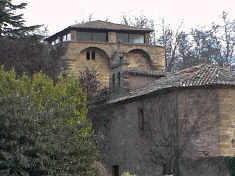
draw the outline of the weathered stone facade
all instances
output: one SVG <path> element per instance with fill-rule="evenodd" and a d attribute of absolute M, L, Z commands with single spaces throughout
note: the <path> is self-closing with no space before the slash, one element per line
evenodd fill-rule
<path fill-rule="evenodd" d="M 150 35 L 148 34 L 153 30 L 142 28 L 136 28 L 128 26 L 99 21 L 94 21 L 81 24 L 70 26 L 62 31 L 59 32 L 46 39 L 47 42 L 52 44 L 57 44 L 61 43 L 66 44 L 68 49 L 62 60 L 65 64 L 65 68 L 62 69 L 69 75 L 72 71 L 75 76 L 79 76 L 79 73 L 83 71 L 87 68 L 91 69 L 95 69 L 99 74 L 98 78 L 104 86 L 109 86 L 109 78 L 112 71 L 110 67 L 112 60 L 117 52 L 119 53 L 121 58 L 129 63 L 125 68 L 136 68 L 140 69 L 149 70 L 162 71 L 165 65 L 165 51 L 164 47 L 160 46 L 156 46 L 150 45 L 149 40 Z M 139 41 L 127 41 L 123 42 L 118 40 L 117 36 L 118 34 L 123 35 L 128 35 L 128 40 L 130 39 L 129 35 L 134 35 L 131 37 L 144 37 Z M 92 37 L 94 33 L 95 34 L 105 34 L 107 39 L 96 38 L 95 41 L 90 41 L 84 37 L 90 33 Z M 63 38 L 69 34 L 70 34 L 69 40 Z M 81 39 L 79 37 L 80 33 L 85 36 Z M 91 54 L 86 54 L 89 52 Z"/>
<path fill-rule="evenodd" d="M 149 34 L 152 30 L 119 25 L 106 22 L 96 21 L 71 26 L 48 38 L 49 43 L 57 42 L 67 44 L 68 50 L 62 59 L 64 63 L 64 69 L 68 74 L 73 73 L 76 77 L 87 68 L 96 70 L 99 74 L 98 78 L 104 86 L 109 87 L 111 92 L 110 100 L 104 107 L 100 106 L 96 110 L 91 116 L 96 130 L 101 132 L 104 136 L 104 141 L 100 144 L 104 158 L 104 163 L 107 165 L 108 169 L 114 176 L 119 175 L 123 172 L 129 172 L 139 176 L 156 175 L 163 175 L 164 162 L 168 161 L 172 157 L 167 157 L 167 150 L 161 150 L 166 160 L 153 158 L 149 151 L 149 144 L 156 144 L 157 147 L 168 146 L 173 147 L 175 144 L 164 142 L 161 134 L 165 133 L 165 136 L 169 137 L 177 135 L 177 145 L 184 146 L 182 145 L 187 144 L 181 160 L 181 170 L 182 175 L 200 175 L 204 176 L 211 175 L 219 175 L 224 176 L 228 174 L 224 164 L 217 164 L 213 159 L 197 162 L 203 158 L 209 158 L 234 155 L 235 151 L 235 75 L 230 72 L 214 66 L 199 66 L 184 70 L 174 74 L 160 72 L 163 70 L 165 62 L 165 49 L 161 46 L 155 46 L 149 45 Z M 143 134 L 149 126 L 153 127 L 150 134 L 154 134 L 154 139 L 143 138 Z M 85 41 L 79 40 L 79 37 L 85 40 L 84 36 L 92 39 L 93 35 L 97 35 L 104 41 Z M 191 135 L 187 134 L 194 125 L 198 125 Z M 128 43 L 131 37 L 137 39 L 138 43 Z M 206 164 L 209 168 L 208 171 L 200 171 Z M 192 162 L 191 166 L 187 166 L 187 162 Z M 121 37 L 128 36 L 125 40 Z M 186 137 L 190 135 L 190 139 Z"/>
<path fill-rule="evenodd" d="M 228 175 L 228 170 L 226 162 L 219 163 L 213 162 L 222 156 L 234 156 L 234 130 L 235 106 L 234 102 L 235 96 L 234 74 L 214 66 L 201 66 L 170 75 L 161 75 L 158 79 L 154 79 L 153 83 L 146 86 L 140 86 L 141 88 L 133 91 L 126 95 L 112 100 L 108 104 L 107 111 L 101 111 L 106 118 L 110 120 L 106 127 L 105 138 L 103 149 L 105 163 L 108 167 L 109 171 L 112 172 L 112 166 L 119 167 L 120 172 L 129 172 L 140 176 L 145 175 L 163 175 L 163 163 L 160 161 L 153 162 L 146 145 L 146 139 L 141 137 L 140 125 L 149 122 L 157 127 L 152 132 L 155 136 L 155 141 L 151 139 L 150 142 L 159 145 L 158 142 L 163 146 L 165 141 L 161 139 L 162 137 L 160 132 L 167 131 L 170 126 L 177 126 L 177 130 L 180 137 L 179 145 L 183 145 L 187 135 L 185 135 L 193 125 L 198 124 L 197 128 L 190 137 L 189 141 L 185 143 L 187 147 L 181 157 L 180 166 L 182 175 L 200 175 L 204 176 L 211 175 Z M 146 72 L 137 72 L 132 77 L 141 79 L 141 75 Z M 140 111 L 144 118 L 140 121 Z M 162 127 L 159 129 L 158 123 Z M 204 166 L 208 166 L 206 171 Z M 130 82 L 135 82 L 135 79 Z M 163 153 L 167 151 L 162 150 Z"/>
<path fill-rule="evenodd" d="M 132 174 L 137 174 L 138 176 L 151 175 L 162 175 L 163 171 L 162 163 L 153 163 L 145 146 L 139 130 L 139 119 L 138 110 L 142 108 L 145 120 L 147 121 L 154 117 L 155 118 L 168 118 L 167 112 L 170 112 L 173 106 L 177 106 L 179 122 L 179 126 L 182 126 L 186 118 L 190 120 L 198 118 L 198 116 L 202 116 L 202 119 L 207 119 L 205 122 L 208 129 L 197 134 L 197 133 L 192 135 L 193 139 L 190 140 L 184 154 L 184 158 L 196 160 L 202 158 L 209 158 L 223 156 L 232 156 L 234 153 L 234 148 L 232 145 L 232 138 L 234 137 L 234 133 L 229 132 L 235 128 L 224 127 L 225 122 L 221 116 L 221 108 L 226 105 L 226 114 L 233 114 L 235 106 L 226 103 L 235 99 L 234 92 L 235 94 L 235 89 L 225 89 L 218 87 L 200 87 L 198 88 L 169 91 L 165 91 L 128 100 L 121 101 L 110 105 L 111 113 L 106 114 L 108 118 L 112 118 L 104 141 L 105 145 L 102 152 L 104 153 L 106 165 L 108 166 L 109 171 L 112 171 L 112 166 L 117 165 L 119 166 L 120 172 L 129 172 Z M 188 173 L 185 169 L 196 175 L 199 173 L 197 169 L 193 170 L 191 166 L 186 164 L 186 166 L 182 160 L 182 175 L 187 176 Z M 222 170 L 211 169 L 200 173 L 209 173 L 222 175 L 226 173 L 218 173 Z M 177 99 L 176 104 L 168 103 L 169 98 L 176 95 Z M 231 116 L 224 120 L 229 121 L 228 126 L 235 116 Z M 179 132 L 183 137 L 183 132 L 187 131 L 187 127 Z M 227 99 L 224 105 L 219 99 Z M 218 166 L 208 163 L 207 164 L 215 168 Z M 161 109 L 163 106 L 165 110 L 163 115 Z M 164 123 L 169 123 L 169 119 L 165 119 Z M 171 106 L 166 109 L 166 104 L 171 104 Z M 225 135 L 221 129 L 227 130 Z M 227 171 L 226 165 L 223 165 L 224 169 Z M 156 132 L 155 136 L 159 136 L 158 132 Z M 200 167 L 194 164 L 195 168 Z M 222 145 L 227 141 L 227 145 Z"/>

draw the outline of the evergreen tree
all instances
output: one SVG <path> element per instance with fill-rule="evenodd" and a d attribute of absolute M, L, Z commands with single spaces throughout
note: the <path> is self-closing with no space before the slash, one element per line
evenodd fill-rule
<path fill-rule="evenodd" d="M 13 38 L 17 37 L 22 36 L 30 32 L 32 32 L 36 29 L 40 27 L 40 25 L 28 26 L 30 27 L 25 26 L 24 22 L 25 22 L 23 18 L 23 14 L 16 14 L 16 10 L 23 9 L 26 7 L 27 3 L 22 3 L 18 5 L 15 5 L 11 3 L 11 0 L 0 0 L 0 37 L 8 37 Z"/>

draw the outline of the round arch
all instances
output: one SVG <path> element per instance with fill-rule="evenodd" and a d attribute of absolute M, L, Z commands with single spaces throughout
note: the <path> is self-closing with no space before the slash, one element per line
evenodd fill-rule
<path fill-rule="evenodd" d="M 79 76 L 81 71 L 82 73 L 85 69 L 96 70 L 98 74 L 98 78 L 102 85 L 107 86 L 109 85 L 110 66 L 110 58 L 107 53 L 103 50 L 97 47 L 89 47 L 85 48 L 77 55 L 76 60 L 74 63 L 74 72 L 75 76 Z"/>
<path fill-rule="evenodd" d="M 151 70 L 151 67 L 152 61 L 150 56 L 145 50 L 141 49 L 131 49 L 133 50 L 129 50 L 126 55 L 126 59 L 130 64 L 129 63 L 128 67 L 133 68 L 135 68 L 147 70 Z"/>

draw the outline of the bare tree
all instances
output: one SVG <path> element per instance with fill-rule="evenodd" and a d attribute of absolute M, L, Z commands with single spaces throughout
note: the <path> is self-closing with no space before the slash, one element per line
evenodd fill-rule
<path fill-rule="evenodd" d="M 193 145 L 193 141 L 201 137 L 199 136 L 206 131 L 211 130 L 214 128 L 218 119 L 216 107 L 214 103 L 217 97 L 216 93 L 210 93 L 209 96 L 207 94 L 210 92 L 206 91 L 200 93 L 200 90 L 196 90 L 194 94 L 186 91 L 182 94 L 186 95 L 183 97 L 178 91 L 159 96 L 157 101 L 153 108 L 149 114 L 147 114 L 146 121 L 144 125 L 144 129 L 141 133 L 142 141 L 141 143 L 144 149 L 150 157 L 152 162 L 156 164 L 160 164 L 164 166 L 164 174 L 170 174 L 174 173 L 174 176 L 180 176 L 179 162 L 181 158 L 185 157 L 186 153 L 186 149 Z"/>

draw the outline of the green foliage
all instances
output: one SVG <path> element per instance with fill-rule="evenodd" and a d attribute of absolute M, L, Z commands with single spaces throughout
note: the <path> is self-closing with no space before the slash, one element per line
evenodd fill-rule
<path fill-rule="evenodd" d="M 91 123 L 86 119 L 86 97 L 80 88 L 79 83 L 72 77 L 65 79 L 60 77 L 55 85 L 50 78 L 40 72 L 35 74 L 31 78 L 25 75 L 17 80 L 15 71 L 5 72 L 0 68 L 0 137 L 0 175 L 89 175 L 93 175 L 93 164 L 97 159 L 99 153 L 97 149 L 96 144 L 98 137 L 94 135 L 91 127 Z"/>
<path fill-rule="evenodd" d="M 228 159 L 228 168 L 230 175 L 231 176 L 235 176 L 235 157 L 232 157 Z"/>
<path fill-rule="evenodd" d="M 135 174 L 133 175 L 129 174 L 131 173 L 125 172 L 121 174 L 123 175 L 121 176 L 137 176 Z"/>

